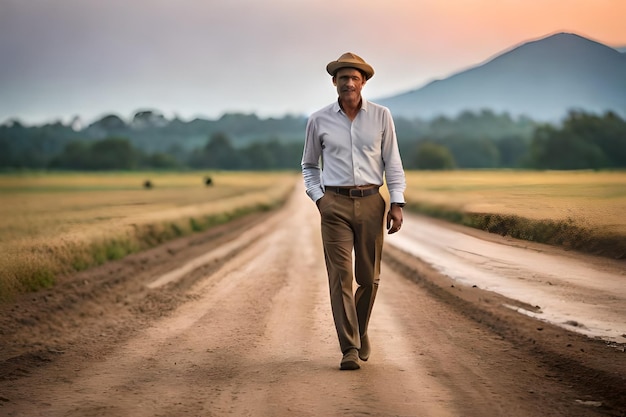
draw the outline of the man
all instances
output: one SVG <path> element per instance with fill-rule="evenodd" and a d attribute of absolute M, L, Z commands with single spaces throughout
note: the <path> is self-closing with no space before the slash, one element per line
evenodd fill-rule
<path fill-rule="evenodd" d="M 321 218 L 321 228 L 333 316 L 343 356 L 340 366 L 342 370 L 360 369 L 359 359 L 366 362 L 371 354 L 367 328 L 378 286 L 384 233 L 383 226 L 386 203 L 379 191 L 384 175 L 390 195 L 390 208 L 387 214 L 387 229 L 390 234 L 398 231 L 402 226 L 404 201 L 405 179 L 392 117 L 388 108 L 366 101 L 361 95 L 361 90 L 374 74 L 373 68 L 354 53 L 345 53 L 338 60 L 330 62 L 326 68 L 338 93 L 338 100 L 311 115 L 308 121 L 302 161 L 302 171 L 307 194 L 317 205 Z M 358 285 L 356 292 L 352 292 L 353 270 L 352 251 L 355 255 L 354 266 L 354 278 Z"/>

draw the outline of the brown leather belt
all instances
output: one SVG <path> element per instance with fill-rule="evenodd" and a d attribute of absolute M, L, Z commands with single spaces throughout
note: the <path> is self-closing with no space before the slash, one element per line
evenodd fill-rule
<path fill-rule="evenodd" d="M 326 189 L 334 192 L 341 195 L 347 196 L 352 198 L 359 197 L 364 197 L 372 195 L 378 193 L 380 187 L 362 188 L 355 188 L 333 187 L 326 187 Z"/>

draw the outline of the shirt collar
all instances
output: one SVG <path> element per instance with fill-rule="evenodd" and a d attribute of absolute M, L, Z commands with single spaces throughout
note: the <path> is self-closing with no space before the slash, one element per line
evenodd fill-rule
<path fill-rule="evenodd" d="M 361 110 L 362 110 L 367 112 L 368 108 L 368 102 L 362 95 Z M 338 112 L 342 111 L 342 110 L 339 104 L 339 97 L 335 102 L 333 106 L 333 110 L 334 112 Z"/>

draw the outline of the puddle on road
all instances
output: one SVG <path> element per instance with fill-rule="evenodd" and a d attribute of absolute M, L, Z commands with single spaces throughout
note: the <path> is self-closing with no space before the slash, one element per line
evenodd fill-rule
<path fill-rule="evenodd" d="M 616 343 L 626 343 L 626 274 L 622 271 L 608 271 L 569 257 L 553 255 L 487 241 L 446 228 L 412 216 L 406 216 L 405 225 L 409 224 L 402 233 L 388 236 L 386 242 L 426 262 L 443 274 L 466 286 L 474 286 L 498 293 L 509 298 L 540 308 L 539 313 L 511 306 L 515 311 L 578 333 Z"/>

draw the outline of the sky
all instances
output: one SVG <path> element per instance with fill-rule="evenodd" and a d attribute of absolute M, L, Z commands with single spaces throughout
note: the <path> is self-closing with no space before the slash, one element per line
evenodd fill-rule
<path fill-rule="evenodd" d="M 58 121 L 68 122 L 76 115 L 86 124 L 111 113 L 128 120 L 139 110 L 151 110 L 186 120 L 198 117 L 214 119 L 227 112 L 254 113 L 264 118 L 291 115 L 307 115 L 336 99 L 336 91 L 324 67 L 347 51 L 358 54 L 374 67 L 376 73 L 363 90 L 364 97 L 373 100 L 405 92 L 485 62 L 515 46 L 559 32 L 574 33 L 613 47 L 626 47 L 626 0 L 206 0 L 0 0 L 0 123 L 15 118 L 30 125 Z"/>

